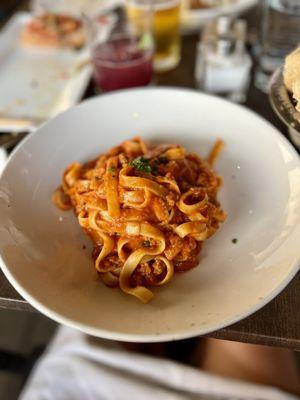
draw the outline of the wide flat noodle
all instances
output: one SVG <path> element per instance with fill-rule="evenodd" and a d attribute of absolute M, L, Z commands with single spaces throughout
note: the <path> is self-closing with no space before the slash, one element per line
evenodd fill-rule
<path fill-rule="evenodd" d="M 111 218 L 118 218 L 120 215 L 120 207 L 118 189 L 118 175 L 117 171 L 118 163 L 118 157 L 112 157 L 107 161 L 107 165 L 105 177 L 105 186 L 106 196 L 108 208 L 108 213 Z"/>

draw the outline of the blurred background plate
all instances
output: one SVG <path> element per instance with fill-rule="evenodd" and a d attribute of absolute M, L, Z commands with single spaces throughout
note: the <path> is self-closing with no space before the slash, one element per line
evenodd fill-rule
<path fill-rule="evenodd" d="M 90 66 L 83 64 L 88 57 L 86 49 L 78 51 L 52 49 L 28 48 L 21 45 L 19 37 L 24 24 L 32 18 L 29 13 L 19 12 L 12 17 L 0 35 L 0 117 L 9 120 L 9 124 L 0 123 L 0 131 L 19 131 L 25 129 L 20 123 L 20 119 L 33 120 L 35 126 L 37 121 L 46 120 L 63 111 L 79 101 L 90 79 L 91 73 Z"/>
<path fill-rule="evenodd" d="M 221 7 L 215 7 L 204 9 L 187 9 L 183 11 L 182 18 L 182 31 L 185 33 L 191 33 L 197 31 L 201 27 L 211 20 L 216 18 L 222 15 L 232 16 L 233 18 L 249 9 L 251 7 L 258 3 L 258 0 L 237 0 L 231 4 L 225 5 Z"/>

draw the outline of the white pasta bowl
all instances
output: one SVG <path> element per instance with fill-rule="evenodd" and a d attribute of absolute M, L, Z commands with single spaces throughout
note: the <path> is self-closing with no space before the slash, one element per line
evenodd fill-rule
<path fill-rule="evenodd" d="M 208 333 L 233 323 L 253 313 L 274 298 L 296 274 L 299 262 L 300 212 L 300 166 L 299 157 L 287 140 L 272 126 L 260 117 L 244 108 L 214 97 L 186 90 L 158 88 L 125 91 L 94 98 L 83 103 L 58 116 L 30 135 L 11 155 L 0 180 L 0 263 L 5 274 L 14 287 L 38 310 L 57 321 L 79 329 L 90 334 L 106 338 L 130 341 L 157 341 L 179 339 Z M 51 203 L 51 195 L 60 182 L 63 170 L 71 162 L 89 160 L 135 134 L 157 142 L 179 143 L 204 157 L 217 138 L 224 139 L 225 147 L 216 164 L 216 172 L 222 176 L 224 182 L 219 197 L 223 208 L 228 214 L 228 218 L 217 233 L 204 244 L 199 266 L 185 273 L 177 274 L 168 285 L 154 289 L 154 299 L 146 305 L 116 289 L 107 288 L 98 278 L 91 256 L 92 245 L 78 224 L 74 213 L 60 211 Z"/>

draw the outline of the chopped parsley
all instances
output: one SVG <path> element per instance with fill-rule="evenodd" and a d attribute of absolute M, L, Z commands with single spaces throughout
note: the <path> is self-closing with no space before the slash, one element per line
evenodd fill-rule
<path fill-rule="evenodd" d="M 116 167 L 112 166 L 108 168 L 108 172 L 115 172 L 116 171 Z"/>
<path fill-rule="evenodd" d="M 144 158 L 145 157 L 141 156 L 136 158 L 132 161 L 131 161 L 129 165 L 133 167 L 138 171 L 140 171 L 150 173 L 152 170 L 149 160 Z"/>
<path fill-rule="evenodd" d="M 151 241 L 148 239 L 143 242 L 143 247 L 151 247 Z"/>
<path fill-rule="evenodd" d="M 232 241 L 233 244 L 235 244 L 239 241 L 238 240 L 237 238 L 233 238 Z"/>

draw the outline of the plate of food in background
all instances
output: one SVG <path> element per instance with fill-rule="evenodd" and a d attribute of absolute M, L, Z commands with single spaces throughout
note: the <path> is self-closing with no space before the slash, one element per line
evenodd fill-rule
<path fill-rule="evenodd" d="M 0 131 L 20 131 L 34 128 L 46 120 L 70 107 L 80 100 L 91 76 L 85 37 L 81 20 L 74 16 L 58 14 L 51 12 L 44 12 L 39 14 L 20 12 L 13 16 L 0 33 L 0 83 L 1 87 L 0 104 Z"/>
<path fill-rule="evenodd" d="M 149 88 L 121 91 L 91 99 L 59 115 L 28 136 L 11 155 L 0 179 L 0 262 L 4 273 L 15 288 L 36 308 L 55 320 L 96 336 L 119 340 L 142 342 L 174 340 L 208 333 L 238 321 L 254 312 L 272 300 L 298 272 L 300 223 L 299 157 L 288 141 L 270 124 L 252 112 L 219 98 L 187 90 L 160 88 Z"/>
<path fill-rule="evenodd" d="M 230 16 L 234 17 L 246 11 L 253 6 L 258 3 L 258 0 L 184 0 L 182 8 L 182 29 L 185 33 L 196 31 L 206 23 L 218 17 L 223 15 Z"/>
<path fill-rule="evenodd" d="M 286 125 L 289 129 L 289 133 L 292 141 L 299 150 L 300 146 L 300 68 L 299 70 L 300 62 L 300 48 L 297 48 L 287 56 L 283 66 L 278 68 L 271 77 L 269 84 L 269 96 L 271 104 L 274 110 L 279 117 Z"/>

